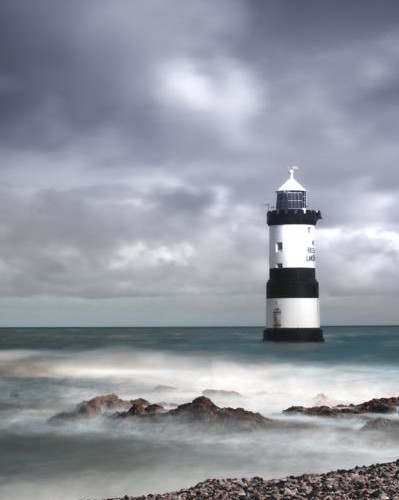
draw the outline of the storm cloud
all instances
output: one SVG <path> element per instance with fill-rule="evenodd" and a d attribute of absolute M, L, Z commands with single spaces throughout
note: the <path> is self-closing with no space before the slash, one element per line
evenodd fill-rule
<path fill-rule="evenodd" d="M 286 165 L 299 164 L 298 180 L 308 188 L 311 206 L 321 210 L 324 217 L 317 229 L 318 266 L 323 324 L 397 322 L 399 245 L 398 188 L 399 7 L 395 1 L 286 0 L 258 1 L 107 0 L 0 0 L 0 316 L 5 324 L 263 324 L 265 283 L 268 273 L 265 204 L 274 204 L 275 189 L 287 178 Z"/>

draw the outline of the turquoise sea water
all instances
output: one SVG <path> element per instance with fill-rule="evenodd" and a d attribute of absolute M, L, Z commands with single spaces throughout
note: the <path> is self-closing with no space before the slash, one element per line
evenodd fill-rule
<path fill-rule="evenodd" d="M 122 428 L 103 418 L 56 428 L 47 423 L 48 417 L 97 395 L 113 392 L 125 398 L 144 397 L 150 401 L 177 404 L 191 400 L 207 389 L 235 391 L 240 395 L 215 395 L 214 402 L 222 406 L 243 407 L 273 418 L 282 419 L 281 411 L 290 405 L 314 405 L 322 396 L 334 403 L 360 402 L 376 397 L 399 395 L 399 326 L 365 326 L 361 327 L 325 327 L 324 332 L 326 342 L 318 344 L 278 344 L 262 342 L 262 328 L 229 327 L 223 328 L 34 328 L 0 329 L 0 499 L 35 497 L 41 500 L 96 498 L 163 491 L 188 486 L 208 477 L 262 476 L 272 477 L 304 472 L 319 471 L 397 458 L 398 442 L 380 433 L 364 433 L 361 419 L 335 420 L 290 418 L 313 423 L 296 430 L 267 431 L 248 435 L 210 435 L 187 428 L 165 435 L 161 431 L 133 423 Z"/>

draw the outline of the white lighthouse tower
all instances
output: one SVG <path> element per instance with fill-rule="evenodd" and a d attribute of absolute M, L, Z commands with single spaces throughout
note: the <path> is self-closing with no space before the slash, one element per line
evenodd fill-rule
<path fill-rule="evenodd" d="M 316 223 L 321 217 L 320 211 L 307 209 L 307 190 L 298 183 L 294 177 L 296 167 L 291 167 L 289 171 L 290 177 L 277 191 L 276 209 L 267 210 L 267 223 L 269 227 L 269 266 L 270 270 L 266 293 L 267 299 L 266 315 L 267 319 L 267 326 L 264 332 L 263 340 L 278 341 L 323 341 L 323 335 L 320 326 L 319 301 L 319 289 L 315 273 L 316 269 L 314 236 Z"/>

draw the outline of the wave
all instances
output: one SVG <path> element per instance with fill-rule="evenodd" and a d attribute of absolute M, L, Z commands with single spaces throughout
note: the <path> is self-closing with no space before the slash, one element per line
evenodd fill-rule
<path fill-rule="evenodd" d="M 326 398 L 333 403 L 359 403 L 375 397 L 389 397 L 397 394 L 397 369 L 385 365 L 308 363 L 301 361 L 287 363 L 279 359 L 252 360 L 215 356 L 210 353 L 177 353 L 124 347 L 81 351 L 63 350 L 9 350 L 0 352 L 0 447 L 4 452 L 0 460 L 0 498 L 38 497 L 42 500 L 76 500 L 80 498 L 99 498 L 167 491 L 191 485 L 208 477 L 254 476 L 275 477 L 310 471 L 316 472 L 394 459 L 398 442 L 380 433 L 361 433 L 358 419 L 331 421 L 297 416 L 297 422 L 313 422 L 312 426 L 303 426 L 294 431 L 281 430 L 235 436 L 201 434 L 188 427 L 165 434 L 150 427 L 133 425 L 116 426 L 107 419 L 96 419 L 55 429 L 46 423 L 48 417 L 60 411 L 71 409 L 76 403 L 100 394 L 115 392 L 124 399 L 143 397 L 151 401 L 178 404 L 188 401 L 208 390 L 213 390 L 211 397 L 219 406 L 243 407 L 276 418 L 285 419 L 279 412 L 292 405 L 313 405 L 316 398 Z"/>
<path fill-rule="evenodd" d="M 68 386 L 73 390 L 74 386 L 88 386 L 82 392 L 91 397 L 114 387 L 121 396 L 136 397 L 145 395 L 172 398 L 178 403 L 198 395 L 207 390 L 216 390 L 212 397 L 221 402 L 231 401 L 239 404 L 243 397 L 251 409 L 268 413 L 279 411 L 292 404 L 311 405 L 318 394 L 326 395 L 334 404 L 351 402 L 356 403 L 375 397 L 391 396 L 397 393 L 397 369 L 378 365 L 331 365 L 276 362 L 249 362 L 242 360 L 212 357 L 208 355 L 173 354 L 135 349 L 101 349 L 82 352 L 66 351 L 61 352 L 18 350 L 0 352 L 0 376 L 10 379 L 46 379 L 48 384 Z M 40 392 L 34 396 L 40 399 Z M 218 390 L 227 392 L 218 394 Z"/>

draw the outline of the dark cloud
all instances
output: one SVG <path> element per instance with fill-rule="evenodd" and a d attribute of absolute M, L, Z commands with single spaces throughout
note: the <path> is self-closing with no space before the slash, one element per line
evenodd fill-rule
<path fill-rule="evenodd" d="M 96 134 L 116 135 L 119 139 L 120 156 L 127 150 L 138 159 L 162 160 L 186 158 L 202 146 L 204 158 L 211 149 L 220 149 L 218 136 L 209 131 L 208 121 L 193 117 L 189 110 L 178 111 L 171 106 L 160 106 L 158 95 L 164 84 L 158 72 L 159 66 L 171 59 L 189 57 L 200 52 L 202 57 L 211 51 L 216 39 L 223 35 L 224 27 L 229 25 L 228 16 L 224 16 L 223 23 L 214 18 L 221 14 L 222 5 L 215 10 L 213 18 L 208 19 L 210 3 L 204 2 L 205 7 L 182 8 L 179 17 L 174 14 L 183 3 L 175 0 L 167 7 L 158 1 L 133 3 L 120 0 L 116 8 L 105 2 L 69 2 L 38 0 L 16 5 L 11 2 L 2 2 L 3 27 L 0 52 L 2 89 L 1 124 L 3 144 L 31 148 L 64 148 L 71 143 L 79 143 Z"/>
<path fill-rule="evenodd" d="M 397 26 L 397 21 L 395 17 L 399 11 L 398 3 L 393 0 L 384 0 L 378 4 L 372 1 L 355 0 L 351 3 L 344 0 L 306 0 L 300 3 L 293 0 L 285 0 L 266 2 L 260 2 L 256 0 L 250 0 L 248 3 L 251 9 L 251 26 L 261 37 L 270 39 L 273 44 L 272 48 L 282 46 L 285 50 L 289 50 L 288 58 L 294 53 L 305 50 L 311 53 L 328 50 L 333 50 L 360 42 L 367 42 L 371 39 L 395 30 Z M 258 43 L 258 48 L 263 49 Z"/>

